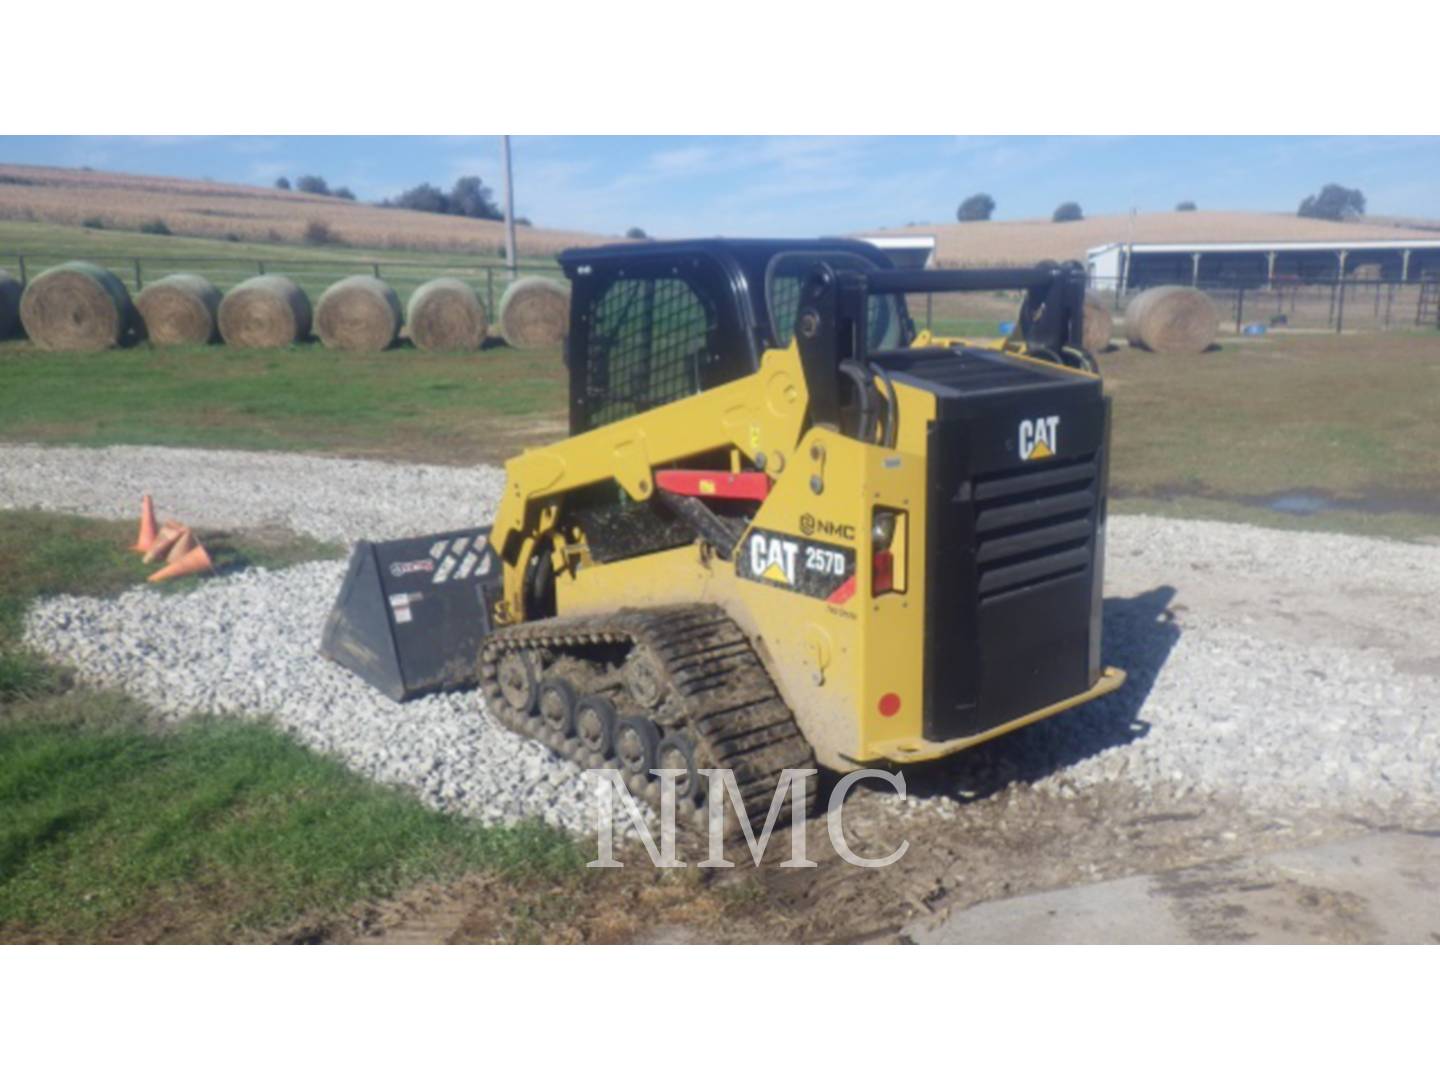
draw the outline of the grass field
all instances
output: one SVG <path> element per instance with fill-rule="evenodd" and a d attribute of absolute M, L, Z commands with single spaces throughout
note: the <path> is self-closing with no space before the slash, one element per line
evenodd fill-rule
<path fill-rule="evenodd" d="M 1396 332 L 1384 335 L 1277 334 L 1258 339 L 1234 339 L 1202 357 L 1160 356 L 1120 347 L 1101 358 L 1115 403 L 1113 484 L 1123 507 L 1403 536 L 1440 534 L 1440 448 L 1430 436 L 1435 401 L 1440 398 L 1440 334 Z M 120 443 L 292 450 L 446 463 L 500 462 L 519 448 L 555 439 L 565 428 L 566 373 L 557 353 L 488 349 L 475 356 L 438 357 L 405 349 L 370 355 L 341 355 L 310 345 L 277 351 L 131 349 L 97 355 L 43 354 L 22 342 L 0 343 L 0 440 L 98 445 Z M 1268 508 L 1272 501 L 1299 492 L 1321 499 L 1322 504 L 1303 516 Z M 937 321 L 937 331 L 992 335 L 987 318 Z"/>
<path fill-rule="evenodd" d="M 1102 367 L 1115 402 L 1112 483 L 1122 507 L 1305 527 L 1342 529 L 1408 537 L 1440 535 L 1440 448 L 1430 436 L 1440 392 L 1440 335 L 1394 333 L 1386 335 L 1282 335 L 1231 341 L 1203 357 L 1157 356 L 1125 348 L 1102 357 Z M 1300 515 L 1271 508 L 1277 502 L 1313 509 Z"/>
<path fill-rule="evenodd" d="M 247 449 L 281 449 L 446 462 L 500 461 L 535 437 L 552 438 L 564 420 L 564 369 L 557 352 L 523 352 L 501 346 L 473 355 L 437 355 L 402 347 L 378 354 L 341 354 L 312 343 L 281 350 L 243 350 L 214 346 L 198 349 L 158 349 L 145 346 L 99 354 L 46 354 L 23 342 L 0 343 L 0 438 L 12 441 L 66 442 L 87 445 L 138 443 Z"/>
<path fill-rule="evenodd" d="M 571 840 L 542 825 L 485 827 L 426 809 L 408 795 L 368 782 L 261 723 L 205 717 L 162 727 L 143 706 L 120 694 L 73 685 L 67 674 L 26 651 L 18 641 L 24 608 L 37 596 L 52 592 L 103 594 L 140 583 L 147 569 L 126 549 L 131 527 L 56 514 L 0 511 L 0 941 L 219 941 L 263 938 L 300 921 L 322 919 L 358 900 L 384 897 L 418 882 L 479 871 L 550 886 L 575 874 L 584 860 Z M 332 547 L 296 538 L 237 536 L 204 539 L 234 562 L 274 566 L 338 554 Z"/>

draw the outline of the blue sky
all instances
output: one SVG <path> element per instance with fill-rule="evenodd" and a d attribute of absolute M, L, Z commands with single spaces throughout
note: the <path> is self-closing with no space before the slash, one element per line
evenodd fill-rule
<path fill-rule="evenodd" d="M 636 225 L 658 235 L 702 234 L 827 233 L 917 222 L 953 220 L 955 206 L 965 195 L 986 190 L 998 201 L 997 218 L 1047 217 L 1059 202 L 1076 199 L 1088 214 L 1169 209 L 1180 199 L 1193 199 L 1204 209 L 1294 210 L 1301 198 L 1331 180 L 1365 191 L 1371 214 L 1440 217 L 1440 139 L 1425 137 L 665 137 L 540 136 L 514 139 L 517 211 L 541 225 L 615 233 Z M 333 185 L 347 184 L 363 199 L 378 199 L 423 181 L 446 185 L 459 175 L 477 173 L 498 192 L 500 188 L 499 145 L 495 136 L 459 137 L 0 137 L 0 162 L 59 165 L 268 184 L 278 175 L 321 174 Z"/>

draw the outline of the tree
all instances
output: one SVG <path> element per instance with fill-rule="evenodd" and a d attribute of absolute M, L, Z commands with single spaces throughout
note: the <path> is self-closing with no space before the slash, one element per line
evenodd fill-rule
<path fill-rule="evenodd" d="M 1052 221 L 1059 223 L 1083 220 L 1083 213 L 1079 204 L 1073 201 L 1067 201 L 1057 207 L 1052 217 Z"/>
<path fill-rule="evenodd" d="M 1184 200 L 1176 204 L 1175 210 L 1179 212 L 1192 212 L 1197 210 L 1197 206 L 1195 202 L 1190 200 Z"/>
<path fill-rule="evenodd" d="M 957 220 L 961 222 L 984 221 L 990 219 L 996 207 L 995 199 L 984 193 L 977 193 L 966 198 L 959 206 L 957 210 Z"/>
<path fill-rule="evenodd" d="M 479 176 L 462 176 L 455 181 L 448 202 L 448 212 L 455 215 L 488 220 L 502 220 L 503 214 L 494 202 L 491 190 L 484 185 Z"/>
<path fill-rule="evenodd" d="M 633 240 L 644 240 L 648 239 L 647 233 L 642 229 L 638 227 L 630 227 L 625 234 L 625 238 Z"/>
<path fill-rule="evenodd" d="M 423 183 L 402 193 L 391 202 L 387 200 L 386 205 L 425 212 L 443 214 L 449 212 L 449 200 L 446 194 L 432 184 Z"/>
<path fill-rule="evenodd" d="M 304 193 L 327 196 L 331 194 L 327 183 L 322 177 L 311 175 L 299 176 L 296 182 L 297 189 Z"/>
<path fill-rule="evenodd" d="M 347 186 L 341 186 L 334 189 L 330 194 L 337 198 L 352 201 L 356 200 L 355 194 Z"/>
<path fill-rule="evenodd" d="M 1366 199 L 1360 190 L 1347 188 L 1335 183 L 1327 183 L 1317 195 L 1307 196 L 1301 203 L 1298 210 L 1298 216 L 1336 221 L 1346 220 L 1361 216 L 1365 213 Z"/>
<path fill-rule="evenodd" d="M 287 191 L 291 190 L 291 183 L 287 178 L 282 176 L 276 179 L 273 186 L 278 190 Z"/>

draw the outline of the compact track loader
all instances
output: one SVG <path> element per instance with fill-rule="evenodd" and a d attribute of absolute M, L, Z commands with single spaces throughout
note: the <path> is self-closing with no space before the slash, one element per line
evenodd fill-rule
<path fill-rule="evenodd" d="M 358 547 L 322 648 L 396 697 L 478 680 L 492 717 L 586 766 L 622 768 L 633 791 L 657 798 L 652 768 L 683 769 L 678 796 L 703 815 L 702 768 L 732 768 L 750 816 L 763 820 L 783 769 L 822 766 L 837 770 L 939 759 L 1117 689 L 1125 675 L 1101 662 L 1101 612 L 1110 411 L 1094 361 L 1080 346 L 1084 280 L 1080 266 L 938 271 L 894 269 L 880 249 L 860 241 L 712 241 L 579 248 L 560 256 L 571 285 L 569 438 L 511 459 L 496 521 L 477 530 Z M 905 307 L 906 294 L 1021 290 L 1022 306 L 1010 337 L 983 345 L 917 333 Z"/>

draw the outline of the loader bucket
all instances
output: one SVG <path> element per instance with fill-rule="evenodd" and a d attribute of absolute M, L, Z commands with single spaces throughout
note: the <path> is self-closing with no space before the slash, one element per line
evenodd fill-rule
<path fill-rule="evenodd" d="M 320 654 L 346 667 L 393 700 L 402 701 L 427 693 L 473 686 L 480 642 L 490 629 L 490 599 L 498 595 L 501 579 L 500 561 L 488 544 L 489 525 L 465 530 L 380 542 L 361 541 L 355 545 L 339 596 L 326 621 L 320 646 Z"/>

